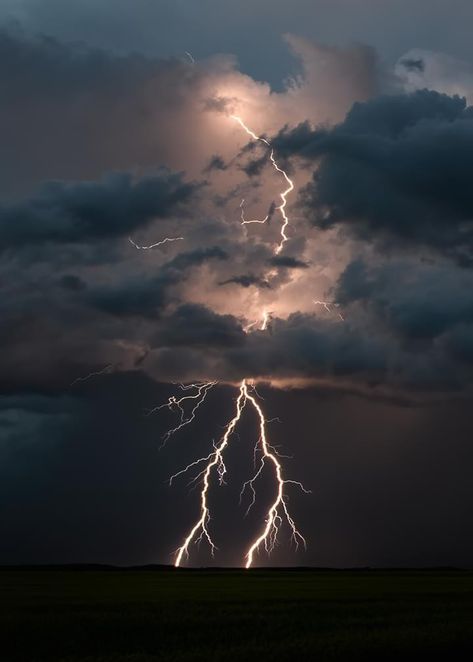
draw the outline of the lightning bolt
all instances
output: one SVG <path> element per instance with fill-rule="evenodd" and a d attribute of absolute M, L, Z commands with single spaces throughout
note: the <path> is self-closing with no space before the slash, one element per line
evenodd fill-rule
<path fill-rule="evenodd" d="M 240 205 L 241 213 L 241 225 L 250 224 L 264 224 L 268 221 L 269 217 L 268 213 L 265 218 L 260 220 L 258 219 L 246 220 L 244 214 L 244 203 L 245 199 L 243 198 L 241 201 Z"/>
<path fill-rule="evenodd" d="M 190 384 L 188 385 L 179 384 L 180 390 L 185 391 L 194 390 L 195 392 L 188 395 L 184 395 L 179 398 L 173 395 L 169 397 L 167 402 L 157 406 L 148 411 L 149 415 L 166 408 L 172 411 L 178 410 L 180 417 L 179 425 L 169 430 L 163 435 L 162 442 L 163 447 L 170 438 L 173 435 L 184 427 L 190 424 L 195 419 L 197 411 L 205 400 L 209 390 L 217 384 L 217 381 Z M 186 413 L 186 405 L 190 400 L 192 405 L 190 412 Z"/>
<path fill-rule="evenodd" d="M 242 412 L 246 403 L 244 391 L 240 387 L 240 393 L 236 402 L 236 411 L 235 415 L 228 425 L 223 436 L 213 452 L 208 458 L 208 463 L 203 473 L 203 478 L 202 487 L 200 495 L 200 517 L 194 525 L 182 544 L 177 551 L 174 563 L 175 567 L 179 567 L 182 561 L 183 555 L 189 556 L 189 547 L 195 537 L 197 543 L 205 537 L 210 546 L 212 557 L 214 554 L 216 547 L 211 537 L 208 527 L 210 517 L 210 513 L 208 505 L 208 492 L 210 484 L 210 478 L 213 468 L 217 467 L 220 483 L 222 483 L 226 468 L 223 459 L 223 452 L 229 443 L 229 439 L 241 417 Z M 197 464 L 194 462 L 179 473 L 183 473 Z"/>
<path fill-rule="evenodd" d="M 141 250 L 149 250 L 160 246 L 166 243 L 184 240 L 184 237 L 167 237 L 153 244 L 144 246 L 145 245 L 139 245 L 129 236 L 129 241 L 136 249 Z"/>
<path fill-rule="evenodd" d="M 260 434 L 259 440 L 262 453 L 262 459 L 260 467 L 253 478 L 249 482 L 253 491 L 253 504 L 255 497 L 253 483 L 263 470 L 266 461 L 273 465 L 277 489 L 277 494 L 267 512 L 264 528 L 260 535 L 253 541 L 245 556 L 245 567 L 250 568 L 253 563 L 255 554 L 263 544 L 268 554 L 272 552 L 276 544 L 281 524 L 284 516 L 291 530 L 292 536 L 297 549 L 300 542 L 306 547 L 306 540 L 299 531 L 288 509 L 285 493 L 285 486 L 289 484 L 297 485 L 304 493 L 309 493 L 300 482 L 284 479 L 282 466 L 275 451 L 267 441 L 266 428 L 266 420 L 261 407 L 254 395 L 250 394 L 245 379 L 240 385 L 246 400 L 252 404 L 258 415 Z"/>
<path fill-rule="evenodd" d="M 285 479 L 281 461 L 282 457 L 269 442 L 266 430 L 268 422 L 259 401 L 260 397 L 253 382 L 243 379 L 239 385 L 238 395 L 235 402 L 236 410 L 218 443 L 213 443 L 213 450 L 207 455 L 193 461 L 170 477 L 169 483 L 197 468 L 204 467 L 190 482 L 195 483 L 201 478 L 199 515 L 175 553 L 174 564 L 178 568 L 185 558 L 189 558 L 191 544 L 199 544 L 204 540 L 208 543 L 212 558 L 217 548 L 210 531 L 209 489 L 215 476 L 219 486 L 224 484 L 227 470 L 224 460 L 224 454 L 246 407 L 252 408 L 257 415 L 259 434 L 253 453 L 255 469 L 254 475 L 244 483 L 240 495 L 240 502 L 248 488 L 252 496 L 247 513 L 256 502 L 256 483 L 267 466 L 272 470 L 275 483 L 275 495 L 267 511 L 263 528 L 252 542 L 244 557 L 244 566 L 249 569 L 262 548 L 269 554 L 275 549 L 284 520 L 289 527 L 296 549 L 301 543 L 306 547 L 306 542 L 289 511 L 286 492 L 287 486 L 296 486 L 305 493 L 309 493 L 299 481 Z M 163 445 L 175 434 L 194 421 L 210 390 L 216 386 L 217 381 L 203 381 L 190 384 L 178 384 L 183 394 L 170 396 L 167 401 L 149 410 L 149 414 L 165 409 L 178 414 L 178 424 L 163 435 Z M 282 220 L 279 242 L 273 251 L 276 255 L 280 253 L 288 239 L 286 231 L 290 222 L 286 212 L 287 197 L 294 189 L 294 183 L 276 161 L 273 148 L 267 139 L 254 133 L 238 115 L 231 116 L 253 140 L 262 142 L 270 149 L 269 158 L 274 169 L 283 176 L 287 186 L 279 195 L 281 203 L 276 209 L 280 213 Z M 272 318 L 272 312 L 262 310 L 261 319 L 248 324 L 244 329 L 247 334 L 254 326 L 265 332 Z M 130 236 L 129 241 L 137 250 L 149 250 L 170 242 L 181 241 L 184 237 L 166 237 L 150 246 L 138 245 Z M 244 208 L 244 198 L 240 202 L 242 226 L 253 223 L 265 224 L 268 220 L 269 214 L 263 219 L 245 219 Z M 192 62 L 191 53 L 186 53 Z M 261 456 L 257 467 L 257 456 Z"/>
<path fill-rule="evenodd" d="M 306 541 L 297 528 L 294 520 L 289 512 L 284 488 L 289 484 L 298 486 L 304 493 L 309 493 L 299 481 L 283 479 L 283 469 L 277 453 L 267 440 L 266 429 L 267 422 L 260 404 L 256 399 L 257 393 L 253 385 L 249 386 L 246 379 L 239 385 L 239 394 L 236 401 L 236 413 L 228 424 L 222 437 L 213 452 L 188 464 L 185 468 L 170 477 L 169 482 L 199 465 L 205 463 L 205 467 L 196 478 L 202 477 L 202 485 L 200 495 L 200 512 L 197 520 L 176 552 L 174 565 L 179 568 L 184 557 L 189 558 L 189 546 L 194 542 L 198 544 L 204 539 L 209 543 L 212 558 L 217 548 L 209 532 L 210 513 L 208 497 L 212 474 L 215 470 L 219 484 L 222 485 L 227 471 L 223 456 L 225 450 L 246 406 L 251 405 L 257 413 L 259 424 L 259 438 L 257 446 L 260 446 L 261 458 L 260 465 L 254 476 L 244 484 L 240 496 L 240 501 L 247 486 L 251 490 L 253 497 L 247 512 L 256 501 L 256 492 L 254 484 L 268 462 L 273 468 L 277 489 L 275 497 L 267 512 L 264 528 L 260 535 L 254 540 L 245 556 L 245 567 L 249 568 L 253 563 L 255 553 L 263 546 L 268 554 L 272 552 L 276 544 L 283 518 L 288 522 L 296 548 L 301 542 L 305 547 Z"/>
<path fill-rule="evenodd" d="M 92 377 L 107 374 L 112 370 L 113 366 L 113 364 L 109 364 L 102 369 L 98 371 L 92 372 L 84 376 L 82 376 L 78 377 L 71 382 L 70 386 L 72 386 L 76 384 L 77 383 L 86 381 L 92 378 Z"/>
<path fill-rule="evenodd" d="M 332 314 L 332 309 L 331 311 L 330 304 L 338 308 L 339 304 L 335 303 L 317 300 L 313 300 L 313 304 L 323 306 L 328 313 Z M 341 321 L 345 321 L 345 319 L 341 313 L 337 311 L 337 314 Z"/>
<path fill-rule="evenodd" d="M 258 329 L 264 331 L 268 329 L 268 325 L 272 318 L 273 313 L 267 311 L 263 311 L 261 315 L 261 324 Z M 258 324 L 258 320 L 249 323 L 243 327 L 243 331 L 248 334 L 250 330 Z"/>
<path fill-rule="evenodd" d="M 271 146 L 270 142 L 263 137 L 257 135 L 247 126 L 239 116 L 235 115 L 230 115 L 231 119 L 235 120 L 252 139 L 263 143 L 270 148 L 270 160 L 274 168 L 278 173 L 282 174 L 287 184 L 287 188 L 280 193 L 281 204 L 276 208 L 280 213 L 283 220 L 280 233 L 281 239 L 275 250 L 275 254 L 278 255 L 282 250 L 284 245 L 288 239 L 286 232 L 286 230 L 290 222 L 286 213 L 287 197 L 294 189 L 294 184 L 287 174 L 278 164 L 274 156 L 274 150 Z M 266 222 L 264 221 L 250 221 L 253 222 Z M 243 211 L 242 213 L 242 221 L 243 219 Z"/>
<path fill-rule="evenodd" d="M 263 311 L 262 318 L 262 323 L 260 329 L 264 331 L 268 328 L 268 324 L 271 319 L 272 315 L 272 313 L 267 311 Z"/>

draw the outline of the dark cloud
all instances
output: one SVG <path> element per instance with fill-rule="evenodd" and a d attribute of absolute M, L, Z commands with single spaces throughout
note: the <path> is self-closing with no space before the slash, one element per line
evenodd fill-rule
<path fill-rule="evenodd" d="M 179 287 L 191 277 L 193 271 L 211 262 L 224 262 L 229 256 L 219 247 L 209 247 L 181 253 L 155 267 L 148 273 L 120 262 L 121 273 L 115 274 L 106 271 L 105 281 L 86 269 L 84 277 L 67 273 L 59 280 L 53 269 L 27 264 L 27 268 L 19 269 L 16 261 L 13 268 L 21 275 L 5 283 L 0 301 L 0 361 L 2 365 L 0 391 L 6 394 L 20 392 L 57 393 L 69 388 L 77 378 L 102 369 L 107 365 L 112 365 L 115 371 L 134 369 L 143 359 L 148 341 L 156 332 L 156 324 L 168 305 L 180 302 Z M 103 270 L 103 266 L 98 267 L 99 275 Z"/>
<path fill-rule="evenodd" d="M 205 167 L 204 172 L 206 173 L 210 173 L 214 171 L 225 171 L 228 167 L 223 158 L 219 155 L 213 155 L 209 161 L 208 165 Z"/>
<path fill-rule="evenodd" d="M 272 317 L 271 331 L 254 331 L 248 335 L 246 342 L 240 346 L 229 348 L 217 355 L 212 350 L 209 354 L 189 353 L 190 363 L 205 371 L 206 378 L 236 381 L 246 377 L 293 379 L 338 378 L 349 377 L 364 382 L 380 383 L 385 375 L 388 348 L 382 339 L 377 340 L 364 335 L 361 329 L 357 330 L 349 326 L 319 319 L 312 315 L 293 314 L 286 321 Z M 155 349 L 154 354 L 148 357 L 147 364 L 152 374 L 165 374 L 160 349 Z M 176 354 L 176 362 L 172 362 L 170 351 L 164 353 L 165 365 L 170 372 L 167 379 L 179 379 L 180 361 Z M 218 317 L 211 316 L 213 325 L 218 325 Z M 186 363 L 186 371 L 190 366 L 189 359 Z M 189 372 L 192 376 L 192 366 Z"/>
<path fill-rule="evenodd" d="M 74 291 L 80 291 L 86 288 L 87 286 L 86 284 L 80 277 L 73 274 L 64 274 L 59 280 L 59 285 L 63 288 L 67 290 Z"/>
<path fill-rule="evenodd" d="M 193 342 L 191 324 L 177 353 L 170 342 L 160 347 L 156 343 L 145 361 L 145 370 L 170 380 L 191 381 L 204 378 L 235 382 L 246 377 L 273 380 L 294 380 L 298 382 L 323 380 L 335 389 L 344 389 L 386 396 L 394 400 L 401 394 L 414 401 L 423 394 L 468 393 L 473 384 L 473 373 L 470 362 L 473 330 L 473 311 L 466 287 L 458 294 L 455 287 L 468 285 L 469 272 L 451 275 L 448 283 L 441 284 L 446 273 L 423 273 L 410 269 L 404 264 L 393 265 L 391 269 L 366 271 L 355 262 L 342 276 L 337 293 L 344 315 L 344 321 L 337 315 L 322 317 L 312 314 L 294 313 L 284 320 L 272 315 L 270 329 L 263 331 L 252 329 L 245 342 L 234 347 L 229 343 L 212 346 Z M 215 326 L 215 338 L 221 335 L 220 326 L 229 324 L 229 317 L 206 312 L 206 336 L 212 337 L 211 327 Z M 164 330 L 155 337 L 161 339 L 169 337 Z M 233 321 L 232 329 L 240 325 Z"/>
<path fill-rule="evenodd" d="M 233 347 L 243 345 L 247 337 L 237 320 L 232 315 L 218 315 L 204 306 L 195 304 L 184 304 L 164 320 L 162 330 L 154 337 L 154 342 L 164 346 L 182 346 L 190 348 L 205 347 L 211 350 L 218 349 L 222 347 Z"/>
<path fill-rule="evenodd" d="M 363 36 L 376 15 L 391 27 L 392 10 L 374 2 L 364 12 L 350 0 L 335 0 L 312 22 L 320 0 L 296 0 L 295 5 L 259 0 L 217 10 L 216 2 L 161 3 L 91 0 L 75 3 L 27 0 L 23 5 L 32 22 L 103 47 L 108 33 L 113 53 L 12 31 L 0 33 L 0 172 L 0 249 L 0 376 L 1 500 L 6 505 L 0 547 L 2 561 L 113 561 L 123 563 L 169 560 L 180 536 L 187 487 L 175 497 L 164 492 L 163 481 L 181 464 L 183 447 L 204 458 L 233 414 L 235 390 L 229 384 L 251 377 L 293 390 L 261 388 L 268 420 L 280 415 L 281 426 L 270 426 L 271 442 L 299 455 L 294 473 L 322 497 L 301 507 L 302 529 L 309 533 L 309 563 L 346 565 L 461 561 L 472 556 L 468 506 L 473 372 L 472 270 L 465 268 L 472 256 L 473 197 L 469 180 L 473 164 L 473 114 L 463 99 L 427 91 L 379 97 L 380 91 L 400 89 L 371 46 L 327 47 L 290 34 L 287 40 L 303 67 L 279 93 L 239 72 L 232 57 L 198 58 L 216 50 L 239 50 L 254 70 L 270 69 L 274 81 L 283 79 L 276 63 L 281 29 L 314 33 L 338 44 Z M 272 254 L 280 238 L 280 223 L 241 231 L 236 203 L 248 189 L 266 186 L 267 150 L 227 123 L 229 113 L 240 107 L 260 132 L 302 119 L 326 122 L 315 129 L 309 122 L 280 132 L 273 141 L 279 163 L 290 169 L 293 160 L 316 171 L 301 199 L 318 228 L 346 228 L 362 242 L 344 242 L 347 233 L 318 233 L 299 222 L 290 196 L 291 237 L 282 256 Z M 183 432 L 184 445 L 158 456 L 156 444 L 173 414 L 161 409 L 158 418 L 143 414 L 179 390 L 170 381 L 217 379 L 223 383 L 210 393 L 204 416 Z M 436 12 L 403 0 L 401 15 L 423 17 L 410 22 L 400 47 L 391 30 L 375 30 L 383 46 L 387 36 L 396 59 L 422 30 L 421 43 L 428 48 L 424 27 Z M 150 251 L 138 251 L 126 241 L 129 234 L 150 235 L 149 245 L 170 229 L 185 240 Z M 242 533 L 234 518 L 217 518 L 211 520 L 225 541 Z M 432 68 L 428 60 L 407 56 L 400 62 L 415 74 Z M 218 182 L 209 196 L 198 195 L 201 170 Z M 254 430 L 251 419 L 241 428 L 240 448 L 248 438 L 252 460 Z M 327 309 L 312 306 L 312 292 L 327 288 Z M 242 486 L 231 480 L 218 501 L 224 504 Z M 216 562 L 239 563 L 234 544 Z M 123 539 L 123 522 L 132 522 L 136 534 Z M 168 54 L 171 43 L 175 59 L 157 60 L 158 51 Z M 285 562 L 289 556 L 279 547 L 273 562 Z M 181 54 L 196 50 L 196 65 Z M 270 319 L 263 331 L 260 323 L 263 312 Z M 448 542 L 438 541 L 440 524 Z M 323 17 L 333 16 L 332 33 Z M 381 535 L 379 521 L 391 522 Z M 444 21 L 455 14 L 449 5 Z M 134 47 L 149 54 L 129 54 Z M 216 214 L 214 200 L 224 201 Z"/>
<path fill-rule="evenodd" d="M 268 162 L 267 155 L 264 155 L 257 159 L 251 159 L 246 163 L 240 166 L 241 170 L 249 177 L 260 177 L 265 167 L 267 167 Z"/>
<path fill-rule="evenodd" d="M 272 318 L 272 334 L 261 332 L 252 334 L 245 348 L 230 355 L 229 360 L 242 378 L 246 374 L 267 377 L 296 378 L 339 377 L 356 375 L 377 381 L 382 378 L 386 363 L 386 349 L 381 342 L 366 338 L 361 331 L 339 323 L 326 322 L 301 313 L 292 315 L 286 320 Z"/>
<path fill-rule="evenodd" d="M 203 264 L 207 261 L 212 259 L 224 261 L 229 258 L 228 252 L 218 246 L 212 246 L 214 247 L 200 248 L 196 248 L 195 250 L 178 254 L 174 259 L 164 265 L 163 270 L 166 274 L 178 275 L 181 271 L 194 266 L 198 266 Z"/>
<path fill-rule="evenodd" d="M 470 177 L 473 165 L 473 113 L 462 98 L 424 90 L 410 94 L 380 97 L 368 102 L 355 104 L 343 122 L 332 129 L 311 129 L 305 124 L 295 130 L 279 136 L 277 143 L 281 149 L 319 163 L 311 183 L 305 188 L 304 201 L 316 226 L 327 228 L 342 224 L 364 240 L 380 239 L 412 246 L 428 246 L 468 264 L 473 258 L 473 236 L 471 224 L 473 213 L 473 200 Z"/>
<path fill-rule="evenodd" d="M 228 256 L 223 250 L 217 247 L 180 253 L 172 260 L 164 264 L 160 269 L 157 275 L 147 278 L 129 279 L 123 282 L 109 287 L 89 289 L 86 299 L 89 304 L 102 311 L 119 317 L 136 316 L 156 318 L 169 300 L 169 289 L 186 279 L 188 270 L 194 267 L 200 266 L 210 260 L 226 260 Z"/>
<path fill-rule="evenodd" d="M 157 217 L 164 217 L 177 212 L 183 204 L 189 200 L 196 189 L 195 185 L 184 182 L 179 174 L 163 172 L 157 175 L 136 179 L 127 173 L 109 175 L 100 182 L 55 182 L 45 185 L 37 196 L 27 201 L 0 207 L 0 250 L 13 249 L 30 244 L 82 242 L 115 238 L 125 235 L 148 224 Z"/>
<path fill-rule="evenodd" d="M 271 286 L 269 282 L 263 277 L 252 274 L 242 274 L 244 275 L 234 276 L 226 280 L 219 283 L 219 285 L 223 286 L 229 284 L 235 284 L 239 285 L 244 288 L 248 288 L 254 286 L 261 288 L 270 288 Z"/>
<path fill-rule="evenodd" d="M 167 302 L 167 292 L 169 285 L 176 281 L 172 278 L 163 278 L 158 277 L 146 279 L 128 280 L 124 283 L 104 288 L 97 288 L 87 294 L 87 304 L 101 311 L 117 317 L 146 317 L 152 319 L 157 318 Z"/>
<path fill-rule="evenodd" d="M 305 269 L 309 267 L 308 263 L 304 261 L 294 257 L 283 255 L 276 255 L 269 259 L 269 263 L 273 266 L 285 268 L 290 269 Z"/>
<path fill-rule="evenodd" d="M 404 339 L 431 341 L 459 326 L 463 329 L 463 334 L 468 327 L 473 338 L 473 301 L 471 294 L 473 287 L 473 275 L 470 269 L 453 268 L 447 264 L 428 266 L 399 261 L 372 267 L 359 260 L 350 264 L 341 276 L 336 293 L 337 300 L 343 305 L 353 302 L 362 302 L 368 308 L 374 311 L 378 320 L 383 322 L 392 332 L 396 332 Z"/>

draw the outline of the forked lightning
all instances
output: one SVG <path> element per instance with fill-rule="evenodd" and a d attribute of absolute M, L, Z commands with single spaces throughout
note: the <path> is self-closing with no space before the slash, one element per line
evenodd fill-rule
<path fill-rule="evenodd" d="M 253 497 L 250 507 L 254 504 L 256 499 L 255 482 L 261 475 L 267 464 L 272 468 L 276 485 L 276 494 L 266 514 L 265 524 L 261 532 L 250 545 L 244 557 L 244 566 L 249 569 L 254 561 L 255 554 L 263 547 L 268 554 L 272 552 L 276 544 L 281 525 L 285 519 L 290 528 L 292 537 L 297 547 L 301 542 L 305 547 L 306 543 L 288 510 L 285 489 L 287 485 L 295 485 L 306 493 L 309 493 L 300 482 L 283 478 L 283 468 L 277 453 L 268 442 L 266 428 L 267 421 L 256 397 L 256 389 L 250 387 L 246 379 L 241 381 L 239 388 L 239 394 L 236 401 L 236 413 L 228 424 L 222 437 L 212 453 L 191 463 L 170 478 L 170 482 L 197 466 L 206 463 L 205 467 L 196 478 L 202 477 L 202 485 L 200 493 L 200 508 L 199 517 L 176 552 L 174 564 L 179 568 L 184 557 L 188 558 L 190 545 L 194 543 L 200 543 L 204 538 L 208 542 L 212 557 L 217 548 L 209 531 L 210 511 L 208 499 L 212 476 L 215 471 L 219 485 L 224 484 L 224 477 L 227 472 L 223 455 L 247 405 L 252 406 L 257 415 L 259 428 L 259 435 L 257 447 L 261 455 L 259 466 L 254 476 L 244 484 L 241 495 L 242 497 L 246 487 L 250 487 Z"/>
<path fill-rule="evenodd" d="M 270 142 L 263 137 L 259 136 L 248 127 L 238 115 L 230 115 L 231 119 L 235 120 L 253 140 L 263 142 L 270 150 L 270 160 L 275 170 L 282 174 L 287 184 L 287 188 L 280 193 L 281 204 L 276 208 L 280 213 L 283 221 L 280 233 L 281 239 L 274 251 L 277 256 L 281 252 L 285 243 L 288 239 L 286 232 L 289 223 L 289 219 L 286 213 L 287 197 L 294 189 L 294 184 L 287 174 L 278 164 L 274 156 L 274 150 L 271 146 Z M 244 215 L 242 210 L 242 224 L 247 223 L 266 223 L 268 216 L 263 220 L 244 221 Z M 244 200 L 242 200 L 241 207 L 242 207 Z"/>

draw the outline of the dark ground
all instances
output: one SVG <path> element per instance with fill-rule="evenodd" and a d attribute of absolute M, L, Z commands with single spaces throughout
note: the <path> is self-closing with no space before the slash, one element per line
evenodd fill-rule
<path fill-rule="evenodd" d="M 428 659 L 473 660 L 473 572 L 449 570 L 423 571 L 330 571 L 308 570 L 195 571 L 151 570 L 75 570 L 1 569 L 0 574 L 0 658 L 2 662 L 19 661 L 123 662 L 213 660 L 237 661 L 294 660 L 405 660 L 427 655 Z"/>

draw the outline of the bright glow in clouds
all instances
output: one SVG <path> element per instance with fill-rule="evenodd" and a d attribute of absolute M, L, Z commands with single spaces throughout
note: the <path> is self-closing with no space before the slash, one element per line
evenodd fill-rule
<path fill-rule="evenodd" d="M 280 168 L 274 157 L 274 151 L 271 147 L 271 144 L 264 138 L 256 135 L 243 121 L 238 115 L 231 115 L 231 118 L 238 122 L 240 125 L 252 139 L 260 141 L 271 148 L 270 155 L 270 160 L 275 170 L 282 174 L 288 185 L 287 188 L 280 193 L 281 203 L 276 209 L 279 211 L 282 217 L 283 221 L 280 233 L 281 235 L 281 239 L 275 250 L 275 254 L 279 254 L 282 250 L 285 243 L 289 238 L 286 234 L 286 230 L 289 224 L 289 219 L 286 213 L 287 199 L 287 195 L 294 190 L 294 185 L 292 181 L 284 170 Z M 263 223 L 267 220 L 268 217 L 262 221 L 243 221 L 243 212 L 242 210 L 242 223 L 254 222 Z"/>

